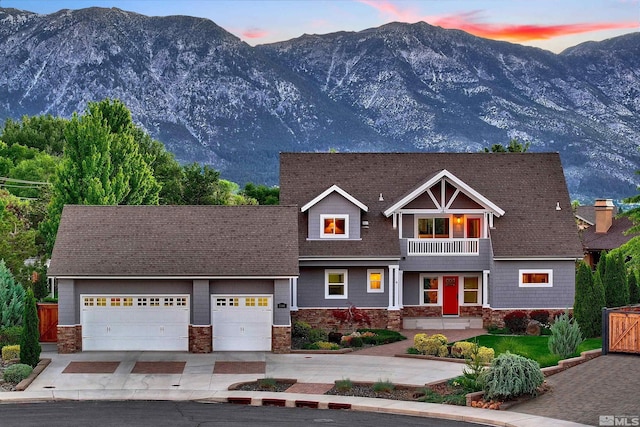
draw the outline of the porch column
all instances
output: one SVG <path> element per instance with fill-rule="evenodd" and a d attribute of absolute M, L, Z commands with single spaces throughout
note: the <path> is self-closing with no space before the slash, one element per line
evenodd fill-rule
<path fill-rule="evenodd" d="M 486 308 L 488 308 L 489 307 L 488 290 L 489 274 L 490 270 L 484 270 L 483 273 L 482 294 L 482 306 Z"/>
<path fill-rule="evenodd" d="M 389 271 L 389 303 L 388 310 L 399 310 L 399 282 L 398 278 L 399 266 L 397 265 L 389 265 L 388 269 Z"/>
<path fill-rule="evenodd" d="M 293 311 L 298 311 L 297 302 L 297 289 L 298 277 L 294 277 L 290 279 L 290 289 L 291 297 L 290 310 Z"/>

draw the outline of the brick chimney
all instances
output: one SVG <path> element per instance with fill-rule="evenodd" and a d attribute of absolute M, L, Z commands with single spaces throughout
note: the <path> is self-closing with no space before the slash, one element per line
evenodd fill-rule
<path fill-rule="evenodd" d="M 595 208 L 595 233 L 606 233 L 609 229 L 611 227 L 614 214 L 614 207 L 612 199 L 597 199 L 594 206 Z"/>

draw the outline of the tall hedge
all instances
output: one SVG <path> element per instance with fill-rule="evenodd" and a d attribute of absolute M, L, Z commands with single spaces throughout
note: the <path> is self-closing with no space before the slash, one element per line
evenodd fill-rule
<path fill-rule="evenodd" d="M 636 273 L 633 269 L 629 273 L 628 281 L 629 291 L 629 304 L 636 304 L 640 303 L 640 286 L 638 285 L 638 281 Z"/>
<path fill-rule="evenodd" d="M 25 296 L 24 305 L 24 317 L 23 328 L 20 345 L 20 363 L 35 367 L 39 362 L 41 347 L 39 341 L 39 321 L 37 311 L 36 301 L 32 290 L 28 290 Z"/>
<path fill-rule="evenodd" d="M 9 269 L 5 264 L 4 260 L 0 260 L 0 328 L 5 328 L 13 326 L 18 326 L 22 324 L 23 316 L 23 309 L 25 294 L 25 290 L 20 284 L 16 282 L 14 277 Z"/>
<path fill-rule="evenodd" d="M 606 307 L 619 307 L 629 304 L 629 290 L 627 282 L 627 274 L 624 259 L 621 253 L 615 254 L 607 254 L 606 260 L 605 273 L 603 278 L 603 282 L 605 290 Z"/>
<path fill-rule="evenodd" d="M 584 337 L 597 337 L 601 335 L 602 319 L 602 309 L 605 305 L 604 290 L 598 272 L 593 273 L 589 267 L 585 262 L 580 262 L 577 269 L 576 278 L 576 287 L 574 307 L 574 316 L 579 326 Z M 597 284 L 595 279 L 597 275 Z"/>

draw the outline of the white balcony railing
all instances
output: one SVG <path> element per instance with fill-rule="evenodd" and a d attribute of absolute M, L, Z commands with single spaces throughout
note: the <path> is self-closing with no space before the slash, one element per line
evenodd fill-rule
<path fill-rule="evenodd" d="M 433 238 L 427 239 L 407 239 L 407 254 L 410 256 L 445 256 L 468 255 L 479 255 L 479 239 L 475 238 L 468 239 L 466 238 L 453 238 L 447 239 Z"/>

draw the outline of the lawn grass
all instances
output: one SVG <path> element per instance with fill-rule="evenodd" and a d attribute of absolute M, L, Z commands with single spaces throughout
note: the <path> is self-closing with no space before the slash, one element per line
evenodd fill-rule
<path fill-rule="evenodd" d="M 508 351 L 537 361 L 541 367 L 555 366 L 561 358 L 551 353 L 548 348 L 548 336 L 481 335 L 467 340 L 468 341 L 477 342 L 478 345 L 493 348 L 495 352 L 495 356 Z M 579 356 L 581 352 L 589 350 L 601 348 L 602 346 L 601 338 L 590 338 L 582 342 L 573 356 Z"/>

